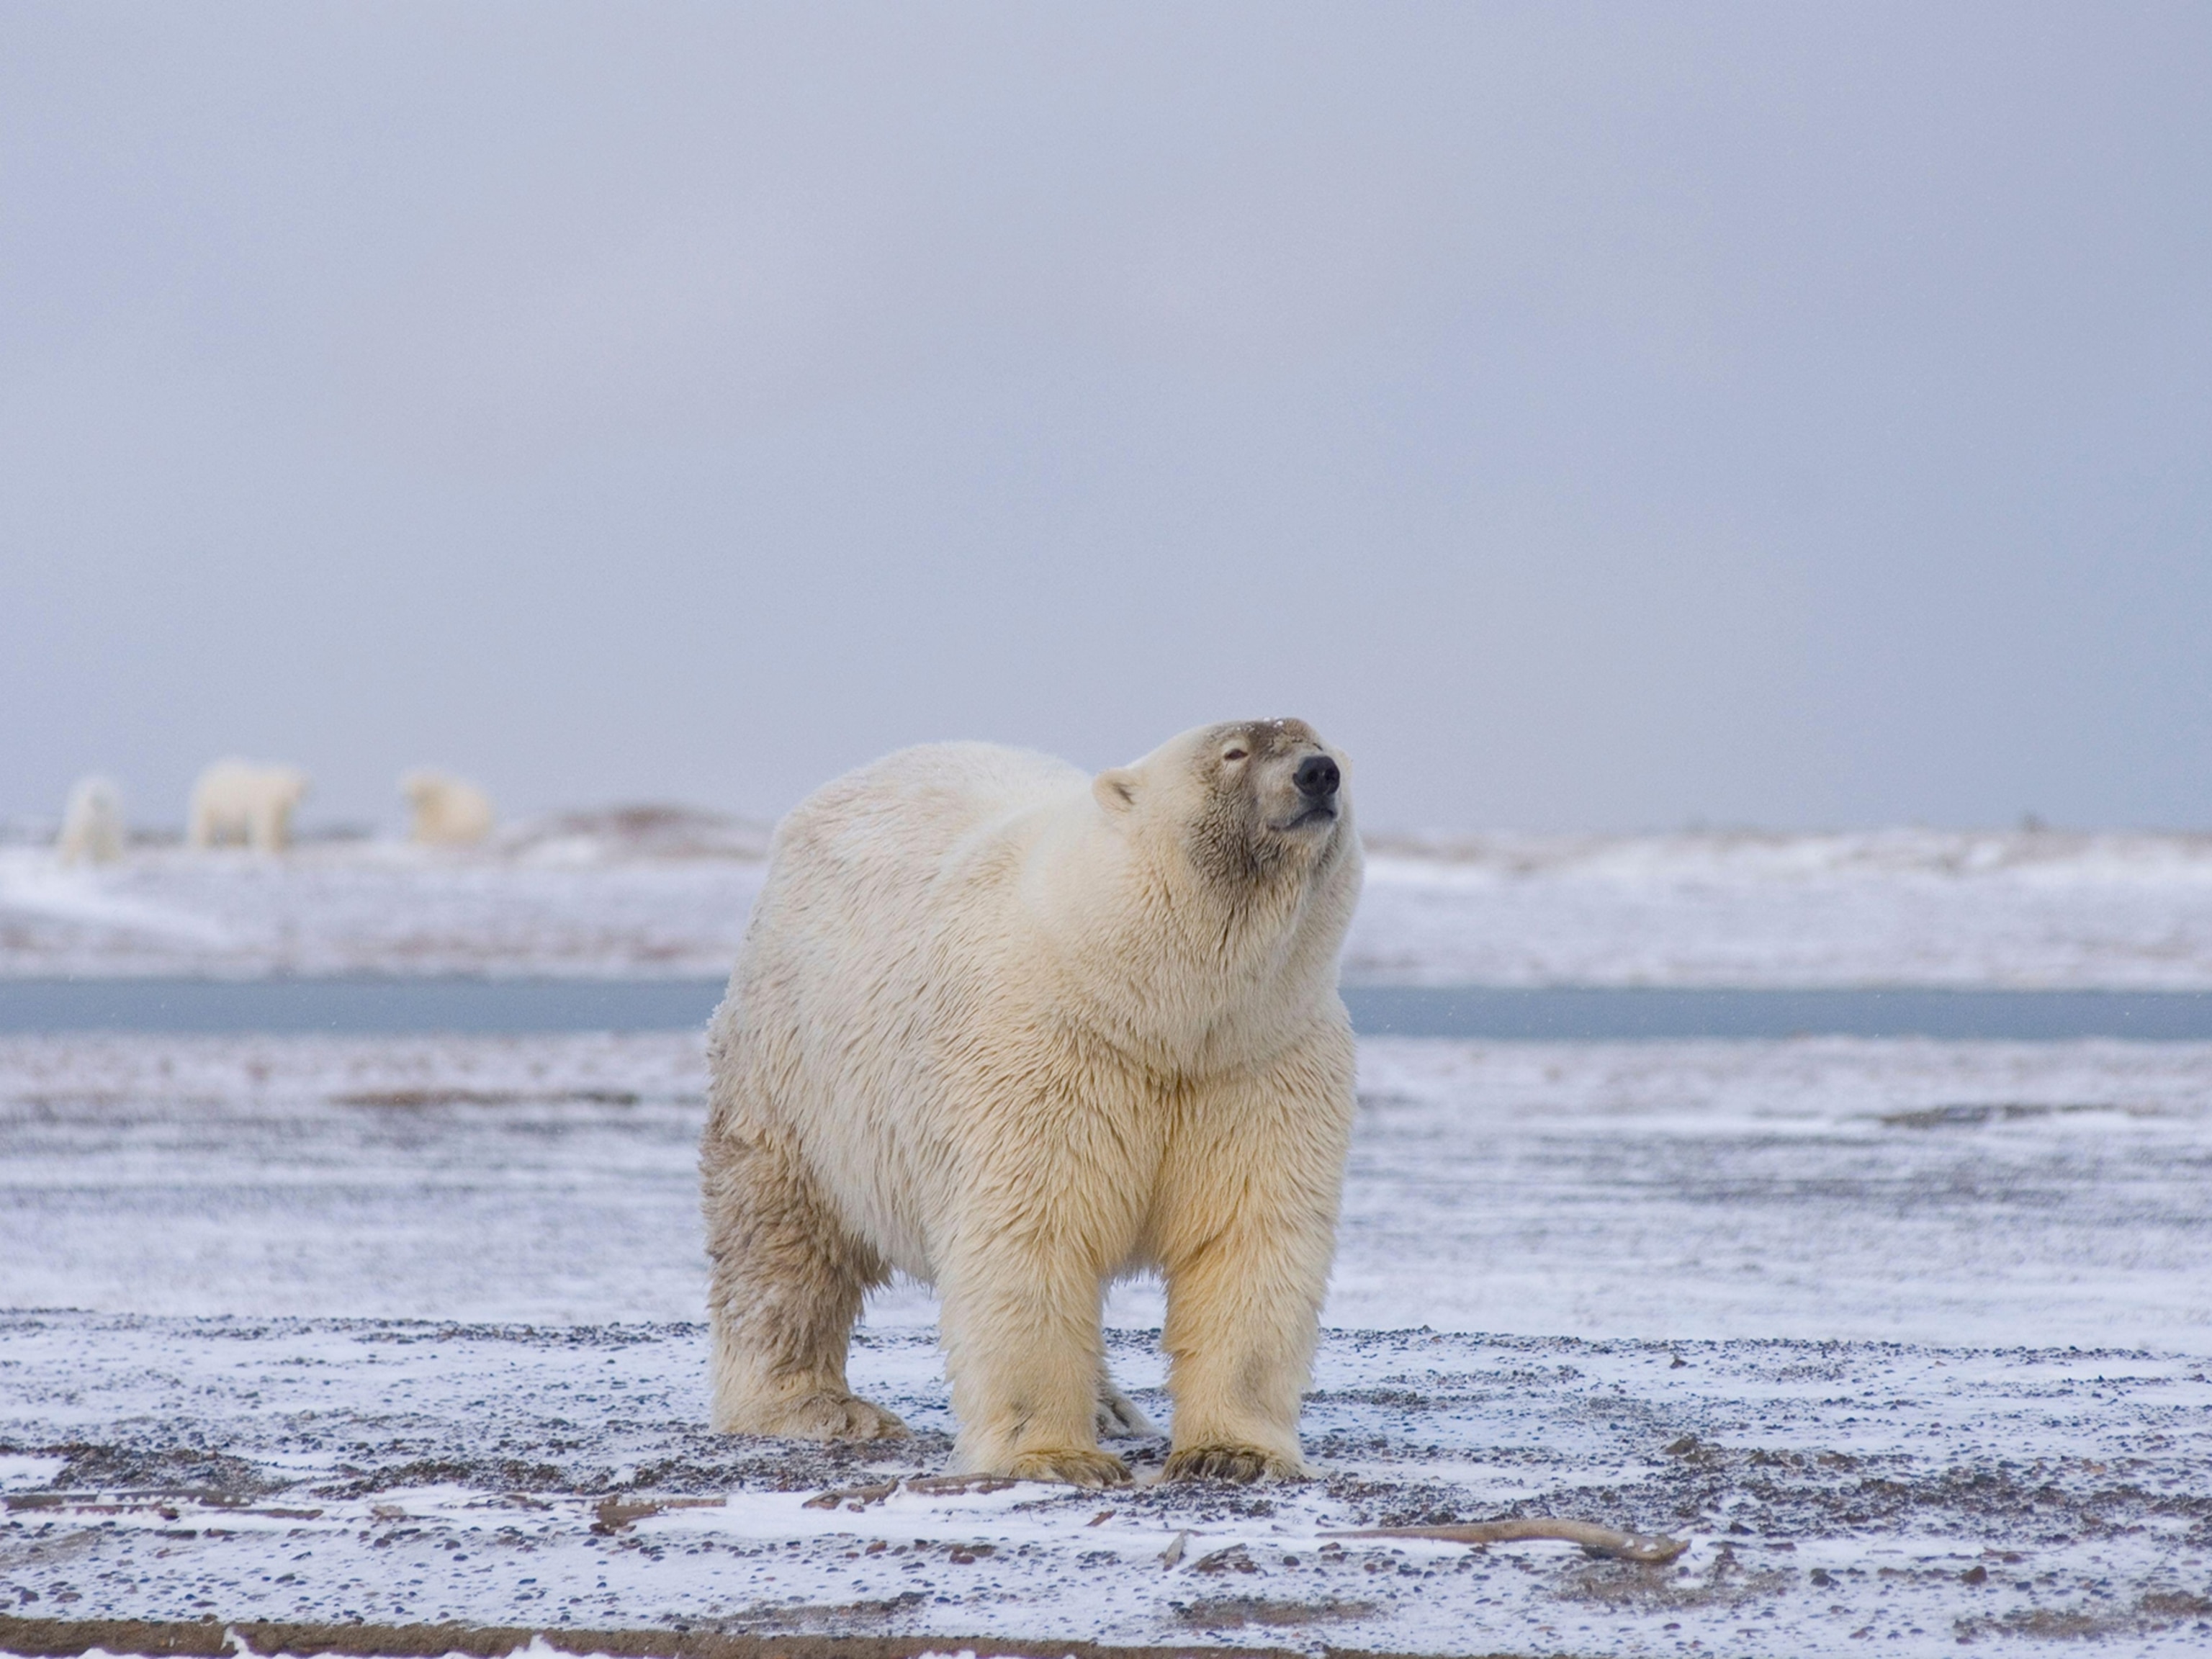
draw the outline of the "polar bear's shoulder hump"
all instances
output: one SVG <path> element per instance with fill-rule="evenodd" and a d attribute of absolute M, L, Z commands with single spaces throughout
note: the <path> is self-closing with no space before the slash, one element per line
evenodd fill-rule
<path fill-rule="evenodd" d="M 845 775 L 815 792 L 787 817 L 777 833 L 777 856 L 799 855 L 809 847 L 853 851 L 891 836 L 909 854 L 933 844 L 940 848 L 997 817 L 1079 794 L 1088 787 L 1088 775 L 1067 763 L 1034 751 L 980 742 L 957 742 L 912 746 Z"/>

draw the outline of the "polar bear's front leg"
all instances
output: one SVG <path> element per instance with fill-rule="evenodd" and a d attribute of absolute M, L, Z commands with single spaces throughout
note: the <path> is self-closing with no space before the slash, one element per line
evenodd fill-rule
<path fill-rule="evenodd" d="M 1175 1411 L 1166 1479 L 1298 1478 L 1307 1474 L 1297 1427 L 1330 1268 L 1352 1103 L 1348 1037 L 1340 1059 L 1326 1049 L 1312 1061 L 1207 1094 L 1169 1150 L 1161 1208 L 1160 1254 L 1167 1280 L 1168 1308 L 1164 1338 Z"/>
<path fill-rule="evenodd" d="M 278 799 L 257 804 L 250 820 L 249 840 L 254 850 L 272 854 L 285 850 L 291 842 L 290 823 L 292 807 L 289 802 Z"/>
<path fill-rule="evenodd" d="M 1066 1060 L 1018 1052 L 1000 1056 L 991 1073 L 962 1080 L 975 1109 L 964 1114 L 953 1225 L 931 1249 L 963 1469 L 1096 1487 L 1128 1481 L 1127 1465 L 1098 1448 L 1103 1419 L 1125 1431 L 1144 1421 L 1107 1377 L 1101 1317 L 1107 1279 L 1132 1255 L 1150 1194 L 1158 1133 L 1117 1079 Z"/>
<path fill-rule="evenodd" d="M 1127 1483 L 1127 1465 L 1098 1447 L 1101 1422 L 1109 1413 L 1100 1317 L 1103 1280 L 1098 1249 L 1080 1224 L 1085 1205 L 1066 1195 L 1032 1191 L 1003 1205 L 975 1200 L 960 1236 L 938 1266 L 943 1337 L 959 1432 L 957 1456 L 963 1470 L 1095 1487 Z"/>
<path fill-rule="evenodd" d="M 960 1421 L 957 1462 L 965 1471 L 1097 1487 L 1127 1483 L 1130 1471 L 1121 1459 L 1098 1449 L 1102 1363 L 1098 1276 L 1066 1250 L 1036 1240 L 1003 1237 L 969 1246 L 939 1276 L 943 1334 L 955 1413 Z"/>

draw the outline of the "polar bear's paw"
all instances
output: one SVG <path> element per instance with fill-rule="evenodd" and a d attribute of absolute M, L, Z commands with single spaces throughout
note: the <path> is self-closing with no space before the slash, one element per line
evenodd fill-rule
<path fill-rule="evenodd" d="M 1119 1457 L 1094 1449 L 1068 1449 L 1030 1451 L 1014 1458 L 1007 1473 L 1018 1480 L 1057 1482 L 1088 1488 L 1127 1485 L 1131 1478 L 1129 1468 Z"/>
<path fill-rule="evenodd" d="M 1308 1472 L 1300 1461 L 1254 1445 L 1239 1443 L 1218 1443 L 1179 1449 L 1170 1455 L 1163 1471 L 1163 1480 L 1211 1480 L 1248 1484 L 1261 1479 L 1300 1480 L 1307 1478 Z"/>
<path fill-rule="evenodd" d="M 1101 1439 L 1154 1437 L 1159 1432 L 1141 1410 L 1109 1381 L 1102 1380 L 1096 1415 L 1097 1431 Z"/>
<path fill-rule="evenodd" d="M 850 1393 L 821 1390 L 778 1402 L 755 1432 L 783 1437 L 831 1441 L 864 1441 L 910 1437 L 910 1431 L 898 1416 Z"/>

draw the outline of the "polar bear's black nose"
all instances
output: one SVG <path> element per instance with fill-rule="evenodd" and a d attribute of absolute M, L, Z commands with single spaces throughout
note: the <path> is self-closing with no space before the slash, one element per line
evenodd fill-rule
<path fill-rule="evenodd" d="M 1337 793 L 1340 783 L 1340 773 L 1337 763 L 1325 754 L 1307 757 L 1298 766 L 1293 775 L 1293 782 L 1301 794 L 1316 800 L 1325 800 Z"/>

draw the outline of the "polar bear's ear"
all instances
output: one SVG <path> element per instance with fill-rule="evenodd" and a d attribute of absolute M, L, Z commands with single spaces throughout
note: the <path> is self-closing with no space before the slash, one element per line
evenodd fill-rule
<path fill-rule="evenodd" d="M 1103 771 L 1095 777 L 1092 787 L 1093 797 L 1110 813 L 1120 814 L 1127 811 L 1134 805 L 1139 775 L 1133 769 L 1118 768 Z"/>

